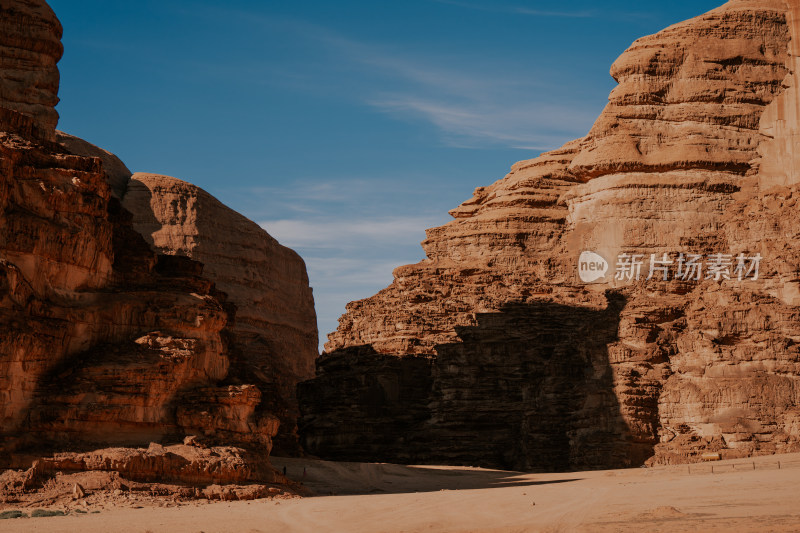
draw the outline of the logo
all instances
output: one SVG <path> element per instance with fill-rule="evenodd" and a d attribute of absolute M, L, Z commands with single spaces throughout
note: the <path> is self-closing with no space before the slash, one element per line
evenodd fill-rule
<path fill-rule="evenodd" d="M 641 280 L 701 282 L 707 280 L 722 282 L 727 280 L 748 281 L 758 281 L 760 276 L 760 268 L 763 258 L 759 253 L 752 255 L 744 253 L 734 254 L 715 253 L 706 255 L 682 252 L 678 253 L 649 254 L 649 262 L 645 254 L 621 253 L 617 256 L 613 278 L 614 282 L 629 283 Z M 579 257 L 578 268 L 579 277 L 585 283 L 591 283 L 605 278 L 609 270 L 609 263 L 599 254 L 589 251 L 583 251 Z"/>
<path fill-rule="evenodd" d="M 594 252 L 588 251 L 584 251 L 580 256 L 578 264 L 578 271 L 580 279 L 587 284 L 598 280 L 604 278 L 609 269 L 609 263 L 601 256 Z"/>

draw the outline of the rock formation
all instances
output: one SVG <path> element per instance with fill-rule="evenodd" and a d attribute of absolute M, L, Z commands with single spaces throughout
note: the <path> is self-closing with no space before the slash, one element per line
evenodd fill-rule
<path fill-rule="evenodd" d="M 50 140 L 54 140 L 58 116 L 54 106 L 58 103 L 59 72 L 56 66 L 64 51 L 61 43 L 62 27 L 52 10 L 44 1 L 1 0 L 0 5 L 0 71 L 3 75 L 0 79 L 0 107 L 19 112 L 33 119 L 26 123 L 29 128 L 36 129 L 39 135 Z"/>
<path fill-rule="evenodd" d="M 128 184 L 122 205 L 133 213 L 133 226 L 158 253 L 189 257 L 204 264 L 204 274 L 237 306 L 236 319 L 230 328 L 232 334 L 231 353 L 233 360 L 231 372 L 244 383 L 256 383 L 266 398 L 263 407 L 280 418 L 286 432 L 278 442 L 288 452 L 296 445 L 296 409 L 295 390 L 297 383 L 313 377 L 318 340 L 313 298 L 303 260 L 293 251 L 281 245 L 256 224 L 227 207 L 198 187 L 172 177 L 137 172 Z"/>
<path fill-rule="evenodd" d="M 109 504 L 115 507 L 133 507 L 143 503 L 164 506 L 164 499 L 174 502 L 198 499 L 219 500 L 246 500 L 260 498 L 290 498 L 309 493 L 301 484 L 292 482 L 273 469 L 266 457 L 233 447 L 208 447 L 193 441 L 190 445 L 177 445 L 164 446 L 153 443 L 147 448 L 114 448 L 88 451 L 83 453 L 63 452 L 44 457 L 29 456 L 15 462 L 33 464 L 28 470 L 10 470 L 0 473 L 0 503 L 12 503 L 22 508 L 39 506 L 46 502 L 77 514 Z"/>
<path fill-rule="evenodd" d="M 60 131 L 56 131 L 57 141 L 60 144 L 71 154 L 88 157 L 95 157 L 100 158 L 104 170 L 107 176 L 112 195 L 119 199 L 125 195 L 132 173 L 122 161 L 115 155 L 84 140 Z"/>
<path fill-rule="evenodd" d="M 61 26 L 45 1 L 0 1 L 0 189 L 0 467 L 27 467 L 19 451 L 100 448 L 104 446 L 139 446 L 154 442 L 178 442 L 188 435 L 198 435 L 211 444 L 244 446 L 266 458 L 283 419 L 290 421 L 285 440 L 292 441 L 295 407 L 292 381 L 308 376 L 314 355 L 308 336 L 316 339 L 313 303 L 302 260 L 195 187 L 182 184 L 202 208 L 183 215 L 194 218 L 184 226 L 171 219 L 172 235 L 191 235 L 203 248 L 203 255 L 193 249 L 155 250 L 152 233 L 139 234 L 138 223 L 157 219 L 150 208 L 164 206 L 158 198 L 134 204 L 135 216 L 121 205 L 131 182 L 130 172 L 113 154 L 55 130 Z M 208 259 L 212 265 L 205 273 L 203 264 L 187 256 Z M 209 213 L 219 224 L 206 224 Z M 197 234 L 197 230 L 227 233 Z M 240 251 L 252 247 L 249 257 Z"/>
<path fill-rule="evenodd" d="M 589 135 L 531 160 L 516 163 L 505 178 L 476 190 L 472 198 L 452 211 L 453 222 L 427 231 L 424 261 L 395 269 L 393 283 L 373 297 L 350 303 L 318 363 L 317 378 L 300 385 L 301 433 L 308 450 L 326 458 L 476 464 L 536 470 L 594 468 L 697 460 L 705 450 L 732 457 L 800 450 L 800 237 L 796 141 L 799 123 L 800 3 L 780 0 L 734 0 L 710 12 L 636 41 L 610 68 L 618 84 Z M 594 284 L 581 281 L 579 268 L 602 270 Z M 701 257 L 701 276 L 687 270 L 692 253 Z M 397 434 L 375 431 L 394 422 L 407 425 Z M 601 262 L 578 264 L 583 251 Z"/>

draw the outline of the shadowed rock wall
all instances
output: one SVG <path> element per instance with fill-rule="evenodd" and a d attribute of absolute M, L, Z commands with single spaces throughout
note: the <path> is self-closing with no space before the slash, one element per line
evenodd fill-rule
<path fill-rule="evenodd" d="M 541 470 L 625 466 L 643 460 L 644 447 L 628 433 L 615 397 L 607 345 L 615 340 L 624 299 L 612 293 L 605 309 L 581 308 L 543 302 L 505 305 L 499 312 L 478 314 L 476 326 L 458 327 L 458 342 L 436 346 L 436 356 L 378 354 L 368 347 L 345 348 L 325 355 L 318 361 L 318 377 L 300 385 L 303 444 L 312 453 L 346 460 L 475 465 L 526 470 Z"/>

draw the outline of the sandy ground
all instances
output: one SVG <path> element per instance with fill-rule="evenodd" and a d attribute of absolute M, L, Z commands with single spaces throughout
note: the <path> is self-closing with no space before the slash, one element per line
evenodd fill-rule
<path fill-rule="evenodd" d="M 320 494 L 311 498 L 244 502 L 194 503 L 174 508 L 100 508 L 100 513 L 75 516 L 1 520 L 1 532 L 155 532 L 388 532 L 590 532 L 759 531 L 800 531 L 800 454 L 713 463 L 702 465 L 562 474 L 529 474 L 470 468 L 401 466 L 384 464 L 335 463 L 320 461 L 273 458 L 273 463 Z"/>

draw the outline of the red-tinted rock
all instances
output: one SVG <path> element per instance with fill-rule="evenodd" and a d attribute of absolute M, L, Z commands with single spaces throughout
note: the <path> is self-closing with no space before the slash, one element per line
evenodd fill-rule
<path fill-rule="evenodd" d="M 240 382 L 256 384 L 261 390 L 265 409 L 281 419 L 280 444 L 288 451 L 297 446 L 295 431 L 297 412 L 295 390 L 297 383 L 313 376 L 314 360 L 318 354 L 318 339 L 313 297 L 303 260 L 293 251 L 281 245 L 255 223 L 227 207 L 202 189 L 176 178 L 151 174 L 136 173 L 128 185 L 122 204 L 133 213 L 133 225 L 158 253 L 192 258 L 204 264 L 204 275 L 214 282 L 236 308 L 235 320 L 230 324 L 232 365 L 230 373 Z"/>
<path fill-rule="evenodd" d="M 427 232 L 425 261 L 395 269 L 393 283 L 375 296 L 349 304 L 337 331 L 330 334 L 317 379 L 302 385 L 303 429 L 311 453 L 326 449 L 326 459 L 344 454 L 336 431 L 319 438 L 320 413 L 329 407 L 313 400 L 331 395 L 313 389 L 339 386 L 341 395 L 358 407 L 358 387 L 350 387 L 364 365 L 354 364 L 331 375 L 337 357 L 352 357 L 352 347 L 366 345 L 385 356 L 429 354 L 433 367 L 428 418 L 388 447 L 394 451 L 408 441 L 427 440 L 429 448 L 412 451 L 413 461 L 437 461 L 537 469 L 599 467 L 694 460 L 706 449 L 728 457 L 800 450 L 800 358 L 797 344 L 800 315 L 798 196 L 800 189 L 794 145 L 798 124 L 800 8 L 795 2 L 739 0 L 637 41 L 614 63 L 611 74 L 620 82 L 588 136 L 532 160 L 517 163 L 503 180 L 476 190 L 472 198 L 451 212 L 456 220 Z M 643 277 L 647 277 L 651 254 L 717 253 L 763 257 L 759 280 L 644 281 L 629 283 L 615 280 L 614 262 L 623 251 L 644 256 Z M 371 452 L 360 459 L 393 460 L 400 456 L 381 453 L 366 423 L 342 410 L 327 426 L 347 428 L 343 435 Z M 604 282 L 587 285 L 578 278 L 578 259 L 583 251 L 597 252 L 612 264 Z"/>
<path fill-rule="evenodd" d="M 60 449 L 96 445 L 141 445 L 150 442 L 180 442 L 188 434 L 198 435 L 207 443 L 242 444 L 267 457 L 279 427 L 279 415 L 288 420 L 289 441 L 294 429 L 293 382 L 309 375 L 316 335 L 313 301 L 302 261 L 259 229 L 252 247 L 274 266 L 258 274 L 263 283 L 248 294 L 249 300 L 263 302 L 271 323 L 270 335 L 255 339 L 271 342 L 265 350 L 249 350 L 243 339 L 262 325 L 251 319 L 240 292 L 232 291 L 230 299 L 214 285 L 225 282 L 214 266 L 205 273 L 203 264 L 189 257 L 159 254 L 135 227 L 136 218 L 120 204 L 130 182 L 130 173 L 118 157 L 86 142 L 55 130 L 61 27 L 45 1 L 0 1 L 0 224 L 0 467 L 15 464 L 11 452 L 36 448 Z M 203 226 L 202 243 L 213 245 L 231 234 L 214 234 L 214 226 Z M 256 226 L 233 213 L 234 232 Z M 250 265 L 254 272 L 266 264 Z"/>
<path fill-rule="evenodd" d="M 28 126 L 40 138 L 55 140 L 55 128 L 59 118 L 54 106 L 58 103 L 59 72 L 56 66 L 64 51 L 61 43 L 62 27 L 52 10 L 44 1 L 1 0 L 0 5 L 0 99 L 0 107 L 17 112 L 34 120 Z M 0 116 L 0 123 L 5 131 L 16 126 L 13 118 Z"/>

